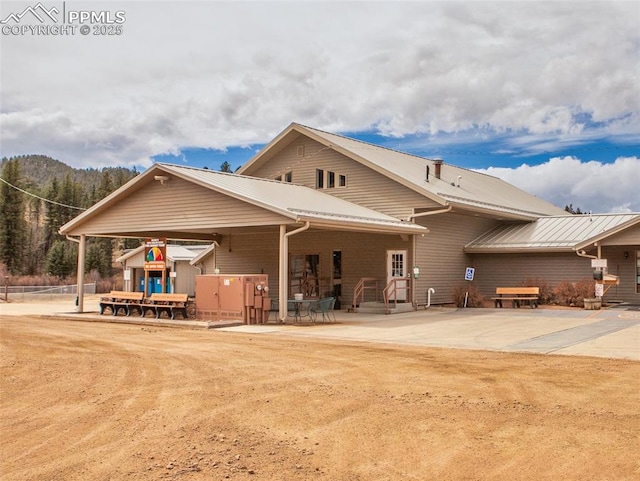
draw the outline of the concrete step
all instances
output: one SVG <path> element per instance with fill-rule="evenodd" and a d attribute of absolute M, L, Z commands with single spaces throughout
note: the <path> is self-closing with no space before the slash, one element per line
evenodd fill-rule
<path fill-rule="evenodd" d="M 384 302 L 362 302 L 356 310 L 357 313 L 370 314 L 386 314 L 386 307 Z M 414 310 L 412 303 L 408 302 L 399 302 L 396 304 L 390 302 L 390 314 L 405 312 L 409 312 Z"/>

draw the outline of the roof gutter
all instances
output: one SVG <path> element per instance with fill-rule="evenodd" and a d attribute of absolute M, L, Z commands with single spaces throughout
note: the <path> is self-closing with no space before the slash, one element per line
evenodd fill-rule
<path fill-rule="evenodd" d="M 450 204 L 447 208 L 438 210 L 422 212 L 420 213 L 415 213 L 411 215 L 407 218 L 407 222 L 411 221 L 416 218 L 419 217 L 434 215 L 444 213 L 450 212 L 453 206 Z"/>
<path fill-rule="evenodd" d="M 593 259 L 600 259 L 601 257 L 601 253 L 600 246 L 596 244 L 596 245 L 598 249 L 598 255 L 596 256 L 587 254 L 585 250 L 584 249 L 576 250 L 576 254 L 580 257 L 588 258 Z"/>

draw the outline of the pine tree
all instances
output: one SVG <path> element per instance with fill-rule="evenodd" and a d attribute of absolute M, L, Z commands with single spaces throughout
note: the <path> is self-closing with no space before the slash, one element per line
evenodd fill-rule
<path fill-rule="evenodd" d="M 4 263 L 11 275 L 18 275 L 22 273 L 24 262 L 24 249 L 26 225 L 24 214 L 24 194 L 15 188 L 21 185 L 20 167 L 17 160 L 9 160 L 4 165 L 1 178 L 5 181 L 0 184 L 0 262 Z"/>

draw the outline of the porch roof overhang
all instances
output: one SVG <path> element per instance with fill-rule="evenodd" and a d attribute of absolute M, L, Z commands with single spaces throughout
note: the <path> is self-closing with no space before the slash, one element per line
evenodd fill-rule
<path fill-rule="evenodd" d="M 296 226 L 308 222 L 311 228 L 356 231 L 386 234 L 425 234 L 429 230 L 422 226 L 401 220 L 304 186 L 289 183 L 201 169 L 165 164 L 155 164 L 147 170 L 60 228 L 60 234 L 68 236 L 123 237 L 144 238 L 165 237 L 171 239 L 188 240 L 219 241 L 221 236 L 233 229 L 244 228 L 287 225 Z M 179 210 L 172 212 L 171 202 L 166 202 L 166 209 L 150 213 L 140 225 L 123 218 L 121 223 L 100 223 L 101 216 L 105 216 L 118 205 L 131 200 L 134 193 L 140 210 L 144 208 L 144 191 L 162 183 L 170 183 L 173 177 L 204 189 L 203 193 L 212 192 L 240 202 L 248 208 L 267 215 L 255 215 L 253 221 L 233 219 L 221 221 L 222 215 L 216 217 L 216 209 L 223 209 L 215 204 L 207 206 L 208 219 L 198 218 L 194 213 Z M 190 223 L 181 222 L 179 227 L 165 221 L 170 214 L 179 218 L 194 217 Z M 158 222 L 154 223 L 153 215 L 157 216 Z"/>

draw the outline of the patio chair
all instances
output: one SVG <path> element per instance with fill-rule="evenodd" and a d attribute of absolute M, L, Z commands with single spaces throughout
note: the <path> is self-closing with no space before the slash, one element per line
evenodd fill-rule
<path fill-rule="evenodd" d="M 311 315 L 313 322 L 315 322 L 320 312 L 322 315 L 322 321 L 325 322 L 325 320 L 336 322 L 335 316 L 333 311 L 334 309 L 336 298 L 334 297 L 327 297 L 319 300 L 311 305 L 310 309 Z"/>

